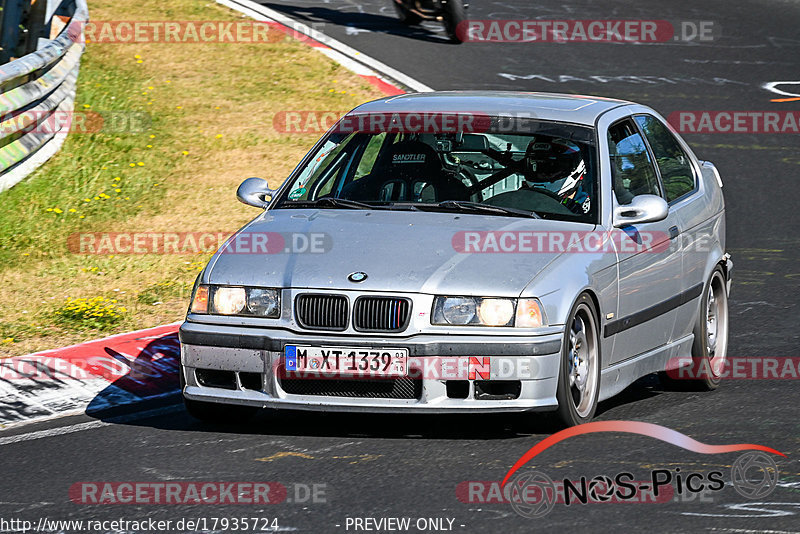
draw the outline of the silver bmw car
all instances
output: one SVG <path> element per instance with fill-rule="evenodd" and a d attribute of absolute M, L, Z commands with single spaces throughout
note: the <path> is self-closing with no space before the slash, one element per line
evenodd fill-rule
<path fill-rule="evenodd" d="M 239 200 L 262 211 L 220 248 L 196 281 L 187 317 L 180 329 L 183 397 L 190 414 L 202 419 L 244 418 L 260 408 L 407 413 L 553 411 L 565 426 L 591 421 L 598 405 L 646 374 L 657 373 L 670 384 L 710 390 L 718 386 L 727 351 L 729 290 L 733 265 L 725 247 L 725 209 L 720 176 L 713 164 L 700 160 L 658 113 L 645 106 L 613 99 L 540 93 L 440 92 L 390 97 L 364 104 L 348 113 L 324 135 L 276 191 L 260 178 L 245 179 L 237 193 Z"/>

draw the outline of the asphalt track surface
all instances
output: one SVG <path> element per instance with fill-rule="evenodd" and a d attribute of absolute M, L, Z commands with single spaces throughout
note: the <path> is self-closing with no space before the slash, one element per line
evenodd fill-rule
<path fill-rule="evenodd" d="M 0 517 L 8 519 L 166 519 L 253 516 L 276 518 L 283 529 L 317 533 L 355 532 L 346 528 L 348 517 L 451 518 L 453 531 L 466 533 L 531 532 L 559 529 L 581 532 L 607 532 L 620 527 L 649 532 L 800 532 L 800 411 L 797 381 L 727 381 L 714 393 L 666 392 L 655 377 L 648 377 L 599 407 L 598 420 L 636 420 L 664 425 L 709 444 L 760 443 L 782 451 L 779 486 L 767 498 L 751 502 L 728 485 L 720 492 L 655 504 L 557 504 L 547 516 L 532 520 L 517 515 L 508 504 L 464 503 L 455 492 L 462 481 L 498 481 L 521 455 L 551 432 L 545 421 L 533 416 L 406 416 L 265 414 L 246 426 L 208 426 L 191 419 L 179 406 L 114 420 L 83 415 L 9 429 L 0 434 Z M 397 22 L 388 0 L 351 1 L 291 0 L 261 3 L 308 23 L 323 23 L 325 32 L 436 89 L 492 89 L 581 93 L 625 98 L 652 106 L 665 115 L 682 110 L 798 110 L 800 102 L 770 102 L 780 96 L 761 88 L 767 82 L 800 80 L 800 2 L 790 0 L 620 1 L 473 1 L 468 15 L 473 19 L 663 19 L 671 21 L 712 20 L 722 36 L 711 42 L 650 44 L 448 44 L 436 23 L 410 30 Z M 731 302 L 731 341 L 728 356 L 797 357 L 800 272 L 798 202 L 800 171 L 800 135 L 695 134 L 685 136 L 701 158 L 715 161 L 723 177 L 728 208 L 728 239 L 736 270 Z M 529 465 L 556 480 L 631 472 L 640 480 L 649 479 L 651 469 L 681 469 L 682 473 L 722 471 L 727 482 L 737 453 L 704 456 L 645 436 L 611 433 L 575 437 L 550 448 Z M 82 505 L 69 501 L 68 490 L 77 481 L 278 481 L 289 488 L 291 498 L 294 484 L 325 484 L 324 502 L 286 502 L 264 506 L 160 505 Z M 782 89 L 800 94 L 800 84 Z"/>

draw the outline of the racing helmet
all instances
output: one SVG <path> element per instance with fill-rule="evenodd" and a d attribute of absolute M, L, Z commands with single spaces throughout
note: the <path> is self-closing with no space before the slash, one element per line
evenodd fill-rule
<path fill-rule="evenodd" d="M 525 178 L 527 182 L 536 183 L 552 183 L 561 182 L 558 186 L 558 190 L 552 189 L 562 198 L 570 195 L 579 188 L 586 171 L 586 164 L 583 158 L 580 147 L 576 144 L 566 139 L 549 139 L 545 141 L 534 139 L 527 146 L 525 157 Z"/>

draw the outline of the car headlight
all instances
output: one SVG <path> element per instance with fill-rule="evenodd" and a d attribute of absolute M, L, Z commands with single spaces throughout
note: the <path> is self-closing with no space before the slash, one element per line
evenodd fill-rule
<path fill-rule="evenodd" d="M 249 312 L 255 315 L 263 316 L 267 317 L 279 315 L 279 303 L 277 291 L 273 289 L 266 289 L 250 288 L 247 292 L 247 308 Z"/>
<path fill-rule="evenodd" d="M 257 316 L 259 317 L 276 318 L 280 316 L 280 302 L 279 293 L 277 289 L 204 285 L 199 285 L 195 291 L 190 309 L 191 313 L 227 315 Z"/>
<path fill-rule="evenodd" d="M 441 312 L 444 319 L 448 324 L 463 325 L 469 324 L 475 317 L 476 313 L 476 303 L 475 299 L 467 297 L 457 297 L 455 298 L 445 298 L 442 303 Z"/>
<path fill-rule="evenodd" d="M 499 326 L 529 328 L 536 328 L 546 325 L 541 305 L 537 299 L 519 299 L 459 296 L 459 297 L 440 296 L 435 298 L 431 322 L 435 325 L 478 326 Z"/>
<path fill-rule="evenodd" d="M 478 307 L 478 315 L 482 323 L 489 326 L 507 326 L 514 318 L 514 302 L 508 299 L 490 298 L 492 299 L 482 299 Z"/>
<path fill-rule="evenodd" d="M 218 314 L 227 315 L 235 315 L 240 313 L 244 308 L 246 304 L 246 296 L 245 289 L 241 287 L 218 287 L 213 291 L 212 306 L 212 310 Z"/>

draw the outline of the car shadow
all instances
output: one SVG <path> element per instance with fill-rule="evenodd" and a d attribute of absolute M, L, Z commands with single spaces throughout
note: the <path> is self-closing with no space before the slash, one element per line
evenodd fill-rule
<path fill-rule="evenodd" d="M 124 375 L 118 377 L 92 399 L 85 411 L 87 415 L 100 419 L 107 419 L 145 410 L 151 407 L 174 403 L 180 400 L 179 370 L 180 356 L 180 345 L 177 332 L 149 339 L 143 346 L 135 344 L 116 349 L 109 346 L 103 347 L 109 364 L 115 364 L 114 369 L 129 369 Z"/>
<path fill-rule="evenodd" d="M 346 33 L 357 35 L 365 30 L 371 32 L 397 36 L 427 42 L 446 44 L 452 44 L 444 34 L 432 31 L 421 25 L 410 26 L 403 23 L 396 17 L 369 13 L 344 12 L 323 7 L 290 5 L 278 3 L 259 2 L 264 6 L 284 14 L 313 28 L 317 28 L 320 23 L 337 25 L 345 29 Z"/>
<path fill-rule="evenodd" d="M 618 394 L 598 404 L 595 418 L 602 418 L 603 414 L 611 416 L 613 411 L 618 408 L 636 403 L 659 396 L 666 391 L 660 381 L 657 374 L 651 374 L 640 378 Z"/>

